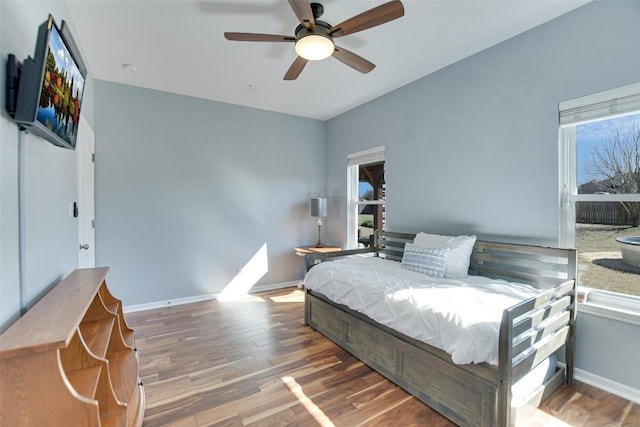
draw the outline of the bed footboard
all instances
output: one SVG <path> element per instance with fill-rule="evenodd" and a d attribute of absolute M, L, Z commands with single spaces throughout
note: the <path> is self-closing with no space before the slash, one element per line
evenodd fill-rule
<path fill-rule="evenodd" d="M 575 280 L 568 280 L 544 292 L 535 298 L 531 298 L 505 310 L 502 318 L 499 341 L 499 358 L 501 362 L 498 368 L 499 373 L 498 394 L 498 419 L 510 420 L 515 425 L 516 416 L 526 417 L 531 410 L 537 406 L 564 382 L 573 383 L 573 360 L 575 328 Z M 563 347 L 567 369 L 557 369 L 556 374 L 542 387 L 534 391 L 525 404 L 521 405 L 521 414 L 512 413 L 512 398 L 511 387 L 542 362 Z M 508 360 L 512 363 L 501 363 Z"/>

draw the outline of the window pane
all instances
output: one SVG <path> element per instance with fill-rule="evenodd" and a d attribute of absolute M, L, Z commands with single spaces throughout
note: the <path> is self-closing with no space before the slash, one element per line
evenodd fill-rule
<path fill-rule="evenodd" d="M 359 200 L 373 200 L 373 187 L 369 182 L 363 181 L 359 181 L 358 186 L 358 190 Z"/>
<path fill-rule="evenodd" d="M 599 193 L 620 194 L 640 193 L 640 113 L 631 115 L 584 124 L 577 126 L 577 172 L 578 194 L 595 194 Z"/>
<path fill-rule="evenodd" d="M 580 284 L 587 287 L 640 296 L 640 254 L 640 242 L 638 246 L 624 243 L 624 239 L 636 237 L 640 240 L 640 202 L 610 202 L 578 201 L 575 206 L 576 210 L 576 247 L 579 253 L 579 264 Z M 579 125 L 576 130 L 577 137 L 576 148 L 578 194 L 640 194 L 640 114 L 626 116 Z M 637 255 L 628 255 L 637 251 Z M 621 237 L 623 242 L 617 241 Z"/>
<path fill-rule="evenodd" d="M 365 201 L 384 201 L 385 197 L 384 161 L 375 163 L 359 165 L 358 192 L 358 198 L 360 202 Z M 376 229 L 384 230 L 385 219 L 384 221 L 385 209 L 384 204 L 358 204 L 358 246 L 369 246 L 370 242 L 371 236 Z"/>
<path fill-rule="evenodd" d="M 630 236 L 640 236 L 640 231 L 638 227 L 616 225 L 576 223 L 576 245 L 579 255 L 579 268 L 580 286 L 640 296 L 640 266 L 635 266 L 626 262 L 622 256 L 621 245 L 615 238 Z M 575 207 L 579 208 L 581 204 L 594 202 L 578 202 Z M 640 246 L 636 246 L 638 251 L 640 255 Z"/>
<path fill-rule="evenodd" d="M 374 206 L 370 205 L 360 205 L 361 212 L 358 216 L 358 243 L 364 246 L 368 246 L 370 242 L 370 238 L 374 231 L 374 222 L 373 213 L 367 213 L 373 211 Z"/>

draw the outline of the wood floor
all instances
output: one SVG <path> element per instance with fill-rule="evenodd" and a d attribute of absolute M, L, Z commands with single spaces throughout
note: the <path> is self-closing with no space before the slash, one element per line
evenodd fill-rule
<path fill-rule="evenodd" d="M 209 301 L 126 314 L 127 321 L 135 330 L 137 347 L 140 353 L 140 374 L 145 386 L 146 399 L 145 426 L 396 426 L 454 426 L 449 421 L 379 375 L 321 335 L 303 324 L 303 292 L 294 288 L 251 295 L 242 301 Z M 565 386 L 552 395 L 525 426 L 640 426 L 640 405 L 577 382 L 573 387 Z"/>

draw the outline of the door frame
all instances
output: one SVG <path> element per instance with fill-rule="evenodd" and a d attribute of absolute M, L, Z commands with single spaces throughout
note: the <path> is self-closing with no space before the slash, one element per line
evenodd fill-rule
<path fill-rule="evenodd" d="M 81 115 L 80 120 L 76 148 L 77 160 L 78 182 L 77 208 L 78 210 L 78 268 L 91 268 L 95 266 L 95 161 L 94 153 L 95 151 L 95 134 L 86 119 Z"/>

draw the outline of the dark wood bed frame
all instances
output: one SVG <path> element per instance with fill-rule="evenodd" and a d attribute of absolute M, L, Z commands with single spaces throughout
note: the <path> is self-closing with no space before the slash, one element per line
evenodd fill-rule
<path fill-rule="evenodd" d="M 371 367 L 455 423 L 462 426 L 511 426 L 527 418 L 540 403 L 565 382 L 571 384 L 573 380 L 575 337 L 577 254 L 575 250 L 481 241 L 477 241 L 472 254 L 469 273 L 531 284 L 544 292 L 504 310 L 499 335 L 499 366 L 483 364 L 455 365 L 446 352 L 397 332 L 343 305 L 334 303 L 318 292 L 306 290 L 305 309 L 305 322 Z M 386 232 L 376 232 L 372 247 L 328 253 L 316 253 L 305 256 L 308 270 L 318 263 L 340 257 L 367 253 L 397 261 L 401 260 L 405 243 L 413 241 L 414 234 Z M 525 404 L 512 407 L 512 385 L 545 359 L 560 349 L 564 355 L 564 367 L 557 367 L 554 375 L 529 395 Z"/>

